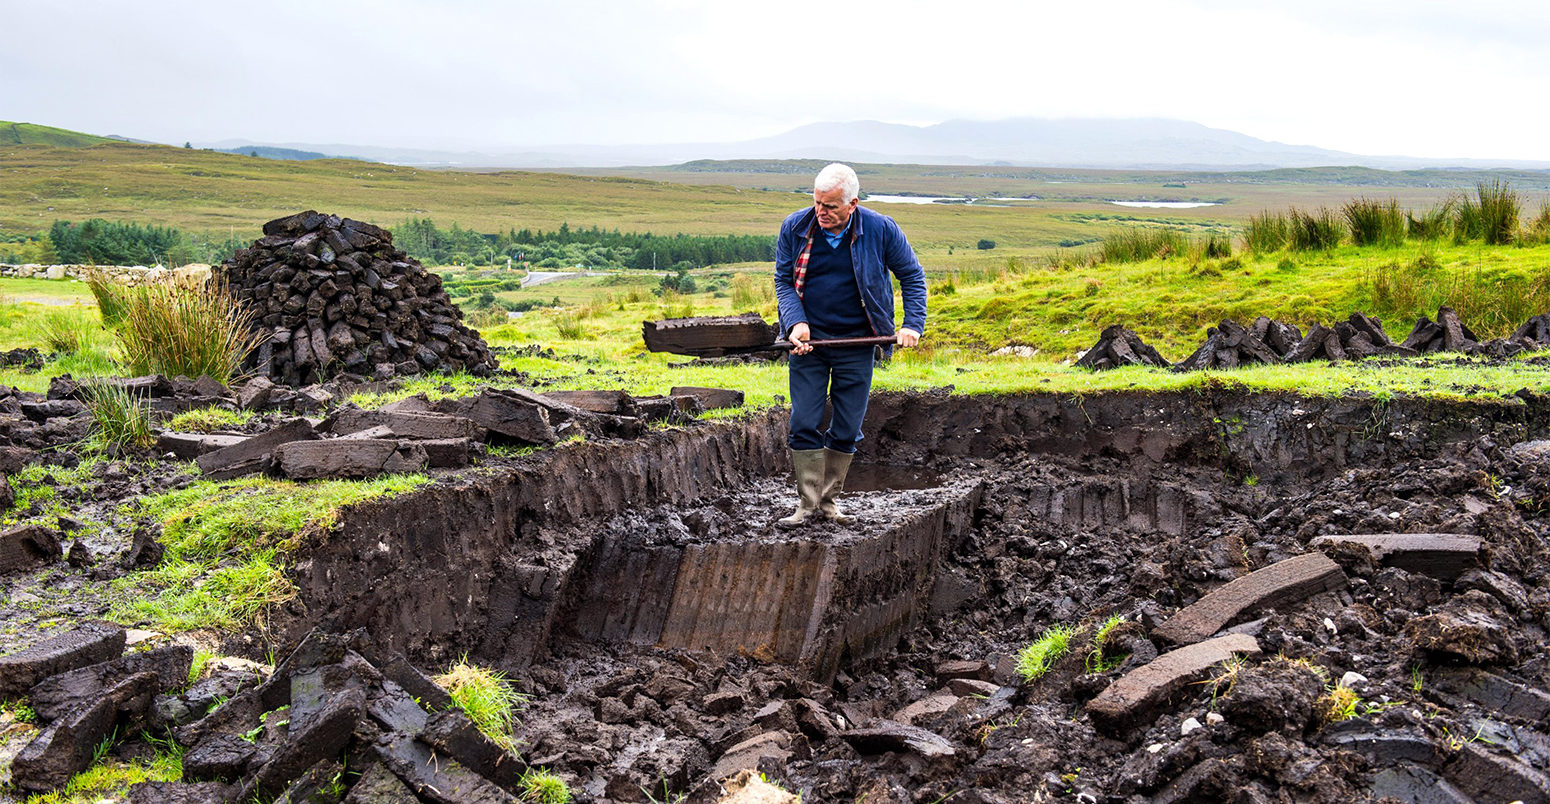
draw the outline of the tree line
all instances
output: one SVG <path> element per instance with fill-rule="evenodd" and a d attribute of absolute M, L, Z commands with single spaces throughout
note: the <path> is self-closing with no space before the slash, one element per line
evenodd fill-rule
<path fill-rule="evenodd" d="M 453 224 L 449 230 L 440 230 L 431 219 L 411 219 L 392 229 L 396 246 L 418 259 L 435 264 L 487 264 L 508 259 L 541 268 L 598 267 L 673 270 L 736 262 L 771 261 L 774 257 L 774 236 L 737 235 L 711 236 L 678 234 L 667 236 L 648 233 L 628 233 L 596 227 L 572 229 L 567 222 L 552 231 L 527 228 L 485 235 Z"/>

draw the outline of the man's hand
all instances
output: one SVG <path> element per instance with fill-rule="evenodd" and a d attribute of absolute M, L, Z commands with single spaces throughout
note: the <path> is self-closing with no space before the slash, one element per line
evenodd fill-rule
<path fill-rule="evenodd" d="M 920 334 L 912 329 L 906 328 L 901 328 L 896 333 L 895 341 L 899 346 L 907 348 L 916 346 L 919 342 Z"/>
<path fill-rule="evenodd" d="M 811 336 L 809 325 L 804 322 L 793 325 L 788 334 L 787 338 L 793 345 L 791 354 L 805 354 L 811 352 L 814 347 L 809 343 Z"/>

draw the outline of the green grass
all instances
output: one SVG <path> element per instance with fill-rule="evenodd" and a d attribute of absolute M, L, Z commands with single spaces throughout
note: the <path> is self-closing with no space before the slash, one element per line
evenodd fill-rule
<path fill-rule="evenodd" d="M 166 424 L 166 428 L 174 431 L 207 433 L 232 428 L 240 427 L 248 422 L 253 416 L 252 411 L 234 411 L 219 407 L 212 406 L 186 411 L 173 416 Z"/>
<path fill-rule="evenodd" d="M 1072 640 L 1076 633 L 1076 629 L 1068 626 L 1056 626 L 1048 629 L 1036 640 L 1018 653 L 1016 672 L 1026 682 L 1036 681 L 1052 669 L 1056 662 L 1069 653 Z"/>
<path fill-rule="evenodd" d="M 128 575 L 113 583 L 119 597 L 108 618 L 127 624 L 149 622 L 164 632 L 202 628 L 233 629 L 262 624 L 268 608 L 292 598 L 296 591 L 285 572 L 290 555 L 334 526 L 343 507 L 369 499 L 407 493 L 429 481 L 424 475 L 397 475 L 366 481 L 327 481 L 303 484 L 259 478 L 196 482 L 184 488 L 126 503 L 117 514 L 124 520 L 152 520 L 160 524 L 167 558 L 158 568 Z"/>
<path fill-rule="evenodd" d="M 97 449 L 115 451 L 126 448 L 142 448 L 152 446 L 157 439 L 151 424 L 151 411 L 149 399 L 136 396 L 121 385 L 105 382 L 88 382 L 83 387 L 85 402 L 93 420 L 93 428 L 90 440 L 92 446 Z"/>
<path fill-rule="evenodd" d="M 573 796 L 564 780 L 546 769 L 536 768 L 528 768 L 517 781 L 521 793 L 518 800 L 532 804 L 567 804 Z"/>
<path fill-rule="evenodd" d="M 468 664 L 465 656 L 445 673 L 435 678 L 436 683 L 446 689 L 455 703 L 483 733 L 508 751 L 514 751 L 516 747 L 512 734 L 516 721 L 516 713 L 526 700 L 507 680 L 503 673 Z"/>
<path fill-rule="evenodd" d="M 110 138 L 52 127 L 22 122 L 0 121 L 0 144 L 15 144 L 46 145 L 60 147 L 82 147 L 115 141 Z"/>
<path fill-rule="evenodd" d="M 1110 655 L 1105 655 L 1105 641 L 1113 630 L 1126 621 L 1126 616 L 1117 614 L 1111 616 L 1098 626 L 1089 642 L 1089 651 L 1086 658 L 1086 666 L 1089 673 L 1101 673 L 1116 668 L 1129 656 L 1112 650 Z"/>
<path fill-rule="evenodd" d="M 28 796 L 25 800 L 26 804 L 99 804 L 105 801 L 125 801 L 129 787 L 142 782 L 169 782 L 182 780 L 183 774 L 183 748 L 174 741 L 150 740 L 156 751 L 150 759 L 125 762 L 114 760 L 99 760 L 86 770 L 72 777 L 61 790 Z"/>

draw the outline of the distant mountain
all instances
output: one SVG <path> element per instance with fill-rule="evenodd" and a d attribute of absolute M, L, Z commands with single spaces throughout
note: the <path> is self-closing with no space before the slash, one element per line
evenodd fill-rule
<path fill-rule="evenodd" d="M 1018 118 L 994 121 L 953 120 L 925 127 L 869 121 L 815 123 L 770 137 L 737 142 L 606 146 L 571 144 L 461 152 L 367 146 L 288 143 L 284 147 L 392 163 L 436 167 L 494 168 L 616 167 L 632 165 L 666 165 L 698 160 L 765 159 L 816 159 L 879 163 L 942 164 L 992 164 L 1073 168 L 1241 170 L 1327 166 L 1360 166 L 1393 170 L 1438 167 L 1547 169 L 1550 163 L 1519 160 L 1440 159 L 1362 155 L 1309 146 L 1280 143 L 1186 121 L 1155 118 L 1095 119 Z"/>
<path fill-rule="evenodd" d="M 1192 122 L 1157 118 L 1089 119 L 1018 118 L 993 121 L 954 120 L 924 127 L 874 121 L 830 122 L 805 125 L 775 136 L 737 142 L 607 146 L 574 144 L 460 151 L 345 144 L 266 143 L 238 140 L 194 144 L 215 150 L 280 159 L 347 158 L 414 166 L 453 168 L 544 168 L 670 165 L 700 160 L 811 159 L 879 163 L 1018 166 L 1031 167 L 1229 171 L 1330 166 L 1349 166 L 1396 170 L 1430 168 L 1547 169 L 1550 162 L 1521 160 L 1442 159 L 1365 155 L 1269 141 Z M 30 124 L 0 122 L 0 143 L 33 142 L 63 146 L 81 146 L 129 138 L 107 138 Z"/>
<path fill-rule="evenodd" d="M 214 149 L 223 152 L 279 160 L 289 160 L 302 161 L 331 158 L 329 155 L 320 152 L 281 147 L 259 145 Z"/>

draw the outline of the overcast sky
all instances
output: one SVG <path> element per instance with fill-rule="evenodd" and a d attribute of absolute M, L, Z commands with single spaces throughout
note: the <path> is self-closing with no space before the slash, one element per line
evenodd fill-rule
<path fill-rule="evenodd" d="M 869 119 L 912 124 L 1019 117 L 1172 117 L 1282 142 L 1368 154 L 1550 160 L 1550 3 L 1479 0 L 1432 2 L 1185 0 L 1054 2 L 1031 0 L 835 0 L 831 2 L 723 0 L 419 2 L 415 0 L 222 2 L 0 0 L 0 118 L 172 143 L 245 139 L 262 142 L 339 143 L 459 149 L 564 144 L 627 144 L 732 141 L 776 134 L 807 122 Z"/>

